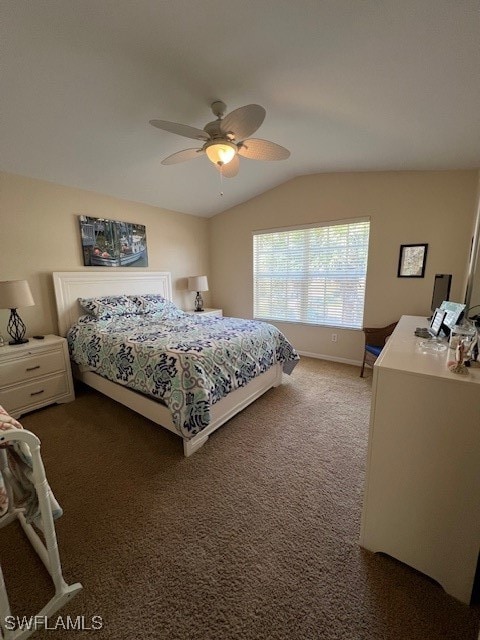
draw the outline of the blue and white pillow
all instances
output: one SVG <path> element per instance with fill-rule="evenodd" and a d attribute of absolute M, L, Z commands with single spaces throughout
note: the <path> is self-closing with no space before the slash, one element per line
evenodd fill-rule
<path fill-rule="evenodd" d="M 118 295 L 114 296 L 108 296 L 89 298 L 79 298 L 78 300 L 82 308 L 90 315 L 98 319 L 104 319 L 116 316 L 121 316 L 131 314 L 139 314 L 143 313 L 141 307 L 135 303 L 133 297 L 124 295 Z"/>
<path fill-rule="evenodd" d="M 140 296 L 131 296 L 132 299 L 140 310 L 139 313 L 147 314 L 151 314 L 155 313 L 158 317 L 165 318 L 174 319 L 183 315 L 183 312 L 178 309 L 174 303 L 166 299 L 159 294 L 144 294 Z"/>

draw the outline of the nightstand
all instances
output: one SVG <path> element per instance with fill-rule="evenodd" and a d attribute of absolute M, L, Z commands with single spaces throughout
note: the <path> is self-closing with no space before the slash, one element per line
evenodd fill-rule
<path fill-rule="evenodd" d="M 75 399 L 67 342 L 65 338 L 53 335 L 48 335 L 42 340 L 30 338 L 28 343 L 20 345 L 7 345 L 0 348 L 0 404 L 16 419 L 25 413 L 53 403 L 65 403 Z"/>
<path fill-rule="evenodd" d="M 197 312 L 193 310 L 186 310 L 185 313 L 201 317 L 206 316 L 210 316 L 223 317 L 223 310 L 221 309 L 205 308 L 203 312 Z"/>

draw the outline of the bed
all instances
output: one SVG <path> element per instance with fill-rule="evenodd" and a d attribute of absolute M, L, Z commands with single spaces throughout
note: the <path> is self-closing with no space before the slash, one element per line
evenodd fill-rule
<path fill-rule="evenodd" d="M 298 359 L 296 351 L 273 325 L 248 320 L 194 316 L 179 311 L 172 303 L 171 277 L 168 272 L 83 271 L 54 273 L 53 278 L 60 334 L 68 338 L 75 378 L 182 437 L 185 456 L 191 455 L 206 442 L 210 434 L 269 389 L 280 384 L 283 372 L 291 373 Z M 93 318 L 79 303 L 80 299 L 97 299 L 103 296 L 117 297 L 124 296 L 142 309 L 138 314 L 120 311 Z M 166 300 L 161 309 L 151 305 L 151 299 Z M 257 363 L 249 356 L 254 352 L 260 354 Z M 113 361 L 119 365 L 116 370 L 108 365 Z M 155 355 L 158 345 L 164 350 Z M 180 375 L 180 383 L 173 375 Z"/>

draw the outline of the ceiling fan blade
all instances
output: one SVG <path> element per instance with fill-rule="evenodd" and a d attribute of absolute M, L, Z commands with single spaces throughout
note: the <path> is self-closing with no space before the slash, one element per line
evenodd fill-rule
<path fill-rule="evenodd" d="M 227 115 L 220 123 L 221 132 L 225 135 L 233 135 L 234 140 L 238 142 L 251 135 L 260 127 L 264 120 L 266 113 L 265 109 L 259 105 L 255 104 L 251 104 L 238 108 Z"/>
<path fill-rule="evenodd" d="M 175 153 L 162 160 L 161 164 L 166 165 L 176 164 L 177 163 L 200 157 L 205 153 L 203 149 L 189 148 Z"/>
<path fill-rule="evenodd" d="M 224 177 L 230 178 L 234 177 L 238 174 L 239 168 L 239 158 L 236 154 L 233 159 L 228 163 L 224 165 L 220 166 L 221 165 L 216 165 L 218 170 L 221 172 Z"/>
<path fill-rule="evenodd" d="M 206 131 L 187 125 L 162 120 L 158 120 L 149 120 L 150 124 L 162 130 L 183 136 L 189 138 L 205 141 L 210 140 L 210 135 Z"/>
<path fill-rule="evenodd" d="M 250 159 L 261 160 L 280 160 L 287 159 L 290 155 L 290 151 L 283 147 L 275 143 L 266 140 L 250 138 L 245 140 L 238 145 L 238 153 L 242 156 Z"/>

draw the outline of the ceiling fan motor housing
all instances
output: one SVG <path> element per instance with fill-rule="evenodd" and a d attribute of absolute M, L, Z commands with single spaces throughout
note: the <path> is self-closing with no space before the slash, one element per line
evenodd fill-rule
<path fill-rule="evenodd" d="M 224 134 L 221 129 L 221 120 L 216 120 L 206 124 L 204 127 L 204 131 L 209 135 L 211 139 L 220 138 L 225 138 Z"/>
<path fill-rule="evenodd" d="M 222 101 L 218 100 L 220 101 L 215 101 L 211 104 L 211 108 L 214 115 L 218 118 L 222 118 L 224 115 L 226 111 L 226 104 Z"/>

